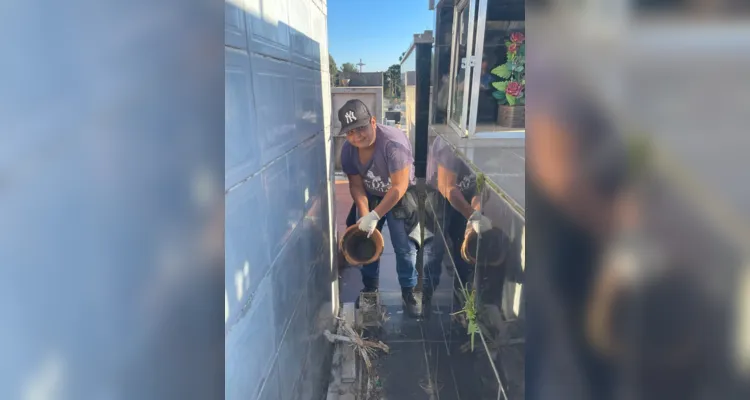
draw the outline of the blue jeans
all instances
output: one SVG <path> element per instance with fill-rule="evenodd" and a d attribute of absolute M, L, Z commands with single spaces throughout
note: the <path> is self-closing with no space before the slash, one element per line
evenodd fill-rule
<path fill-rule="evenodd" d="M 442 271 L 442 263 L 446 249 L 446 241 L 443 237 L 448 238 L 451 246 L 450 251 L 450 255 L 456 267 L 456 272 L 464 286 L 472 283 L 468 282 L 472 277 L 473 267 L 461 258 L 461 247 L 463 243 L 467 222 L 466 218 L 459 212 L 452 207 L 449 203 L 445 202 L 443 210 L 439 219 L 440 226 L 434 224 L 434 235 L 430 240 L 425 243 L 424 252 L 424 279 L 423 286 L 425 291 L 433 291 L 439 284 Z"/>
<path fill-rule="evenodd" d="M 378 221 L 377 230 L 382 231 L 383 226 L 387 223 L 389 229 L 391 241 L 394 248 L 396 259 L 396 265 L 399 283 L 402 288 L 412 288 L 416 286 L 418 278 L 416 266 L 417 250 L 417 244 L 409 238 L 406 226 L 404 220 L 396 218 L 392 212 L 388 212 Z M 361 271 L 363 284 L 367 288 L 377 288 L 379 283 L 379 259 L 374 262 L 361 267 Z M 357 218 L 357 213 L 356 206 L 353 205 L 348 217 L 347 218 L 347 226 L 355 225 Z"/>

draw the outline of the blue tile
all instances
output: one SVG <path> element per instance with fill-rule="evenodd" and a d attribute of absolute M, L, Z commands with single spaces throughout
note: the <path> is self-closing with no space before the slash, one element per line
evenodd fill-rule
<path fill-rule="evenodd" d="M 266 229 L 268 237 L 268 249 L 270 260 L 274 261 L 291 234 L 295 224 L 299 222 L 300 217 L 294 207 L 292 188 L 294 187 L 289 177 L 286 159 L 282 158 L 270 165 L 262 174 L 263 186 L 267 207 L 259 211 L 265 215 Z"/>
<path fill-rule="evenodd" d="M 280 378 L 278 360 L 273 366 L 268 376 L 263 385 L 262 390 L 259 396 L 258 395 L 258 400 L 284 400 L 285 398 L 281 396 L 282 381 Z"/>
<path fill-rule="evenodd" d="M 260 177 L 258 176 L 243 183 L 228 193 L 226 197 L 225 218 L 225 284 L 229 304 L 230 316 L 229 321 L 233 321 L 239 311 L 256 290 L 260 282 L 266 274 L 270 265 L 267 248 L 267 240 L 264 227 L 265 213 L 260 211 L 266 209 L 266 203 Z"/>
<path fill-rule="evenodd" d="M 303 142 L 289 154 L 287 158 L 290 181 L 290 196 L 289 200 L 291 209 L 301 217 L 307 209 L 310 202 L 310 188 L 312 184 L 309 149 L 310 142 Z"/>
<path fill-rule="evenodd" d="M 319 183 L 323 184 L 327 181 L 326 170 L 326 166 L 325 162 L 319 162 L 325 160 L 326 154 L 325 156 L 326 141 L 323 133 L 319 138 L 316 138 L 315 143 L 315 147 L 314 154 L 313 158 L 318 161 L 315 165 L 316 175 L 316 179 Z"/>
<path fill-rule="evenodd" d="M 229 2 L 225 2 L 225 44 L 232 47 L 244 49 L 247 47 L 246 42 L 245 15 L 244 10 Z"/>
<path fill-rule="evenodd" d="M 301 400 L 306 400 L 310 398 L 318 398 L 326 389 L 330 373 L 330 360 L 333 349 L 331 344 L 321 335 L 312 337 L 307 354 L 307 358 L 302 369 L 302 372 L 296 386 L 296 390 L 297 396 L 291 398 Z"/>
<path fill-rule="evenodd" d="M 254 105 L 253 99 L 249 57 L 246 52 L 227 48 L 225 52 L 225 188 L 229 188 L 249 176 L 260 168 L 260 145 L 257 130 L 255 126 Z"/>
<path fill-rule="evenodd" d="M 246 0 L 248 8 L 251 12 L 246 13 L 246 20 L 248 28 L 249 45 L 252 51 L 278 58 L 285 59 L 289 59 L 290 55 L 290 29 L 288 17 L 289 0 Z"/>
<path fill-rule="evenodd" d="M 256 124 L 262 147 L 261 160 L 264 165 L 283 155 L 299 142 L 295 117 L 294 77 L 290 63 L 253 54 L 251 56 L 253 88 L 255 107 Z"/>
<path fill-rule="evenodd" d="M 322 336 L 325 329 L 332 329 L 333 320 L 331 292 L 332 274 L 330 270 L 330 261 L 326 258 L 321 261 L 311 266 L 311 273 L 308 290 L 308 295 L 306 299 L 308 307 L 308 316 L 310 319 L 311 336 Z"/>
<path fill-rule="evenodd" d="M 276 319 L 276 325 L 279 332 L 277 343 L 281 343 L 281 335 L 286 329 L 295 309 L 299 299 L 304 292 L 307 279 L 307 274 L 309 263 L 305 258 L 302 249 L 303 244 L 297 231 L 292 239 L 286 245 L 277 259 L 273 267 L 271 274 L 275 291 L 273 305 L 273 309 Z"/>
<path fill-rule="evenodd" d="M 273 359 L 277 349 L 276 340 L 275 320 L 272 305 L 274 291 L 270 281 L 266 280 L 262 282 L 253 300 L 249 311 L 231 329 L 225 339 L 225 399 L 230 400 L 240 400 L 256 398 L 264 381 L 268 377 L 271 370 Z"/>
<path fill-rule="evenodd" d="M 280 346 L 279 353 L 279 370 L 281 381 L 287 383 L 281 387 L 281 398 L 286 399 L 290 399 L 294 398 L 295 389 L 295 383 L 299 381 L 306 362 L 309 346 L 308 329 L 309 320 L 307 316 L 307 306 L 304 301 L 300 301 L 297 306 L 286 333 Z"/>
<path fill-rule="evenodd" d="M 312 70 L 303 66 L 293 65 L 292 67 L 294 80 L 295 102 L 295 118 L 297 122 L 297 126 L 299 138 L 305 138 L 322 131 L 325 118 L 328 117 L 323 115 L 322 106 L 321 72 L 318 70 Z"/>
<path fill-rule="evenodd" d="M 310 1 L 294 1 L 289 10 L 289 24 L 295 28 L 290 30 L 290 46 L 293 58 L 296 62 L 301 63 L 309 67 L 314 67 L 319 66 L 320 60 L 314 60 L 315 49 L 321 46 L 311 38 L 313 28 L 312 14 L 313 10 L 320 12 Z"/>

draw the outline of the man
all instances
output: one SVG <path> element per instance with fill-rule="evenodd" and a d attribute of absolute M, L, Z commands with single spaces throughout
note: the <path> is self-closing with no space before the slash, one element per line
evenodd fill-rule
<path fill-rule="evenodd" d="M 435 188 L 441 197 L 436 199 L 433 208 L 440 214 L 435 217 L 440 220 L 440 226 L 434 228 L 450 239 L 451 246 L 448 250 L 456 270 L 459 279 L 454 281 L 455 289 L 462 287 L 469 289 L 473 286 L 473 267 L 461 257 L 461 248 L 469 228 L 480 235 L 493 228 L 491 221 L 481 213 L 481 203 L 477 190 L 475 173 L 455 153 L 451 145 L 441 138 L 436 138 L 432 144 L 427 171 L 429 186 Z M 440 236 L 425 244 L 425 274 L 423 303 L 428 304 L 435 289 L 439 286 L 443 259 L 446 249 L 445 242 Z"/>
<path fill-rule="evenodd" d="M 354 203 L 347 219 L 347 225 L 352 225 L 356 222 L 360 230 L 364 231 L 371 235 L 375 229 L 381 230 L 384 224 L 388 224 L 391 240 L 395 253 L 398 278 L 402 291 L 402 296 L 407 313 L 415 317 L 419 313 L 413 291 L 418 279 L 416 268 L 417 244 L 409 238 L 409 228 L 405 220 L 410 212 L 399 204 L 410 185 L 414 182 L 413 157 L 410 143 L 405 134 L 396 128 L 378 124 L 364 103 L 359 100 L 349 100 L 338 112 L 338 118 L 342 126 L 341 133 L 346 134 L 347 140 L 341 150 L 341 162 L 343 171 L 348 175 L 350 192 Z M 362 267 L 361 271 L 364 287 L 363 292 L 377 292 L 379 284 L 379 260 Z"/>

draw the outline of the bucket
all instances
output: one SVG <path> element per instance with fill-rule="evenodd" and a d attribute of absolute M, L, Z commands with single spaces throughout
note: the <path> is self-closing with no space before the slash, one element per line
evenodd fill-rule
<path fill-rule="evenodd" d="M 499 228 L 492 228 L 482 234 L 481 239 L 473 229 L 469 231 L 461 247 L 461 256 L 469 264 L 477 264 L 477 253 L 479 253 L 480 263 L 489 266 L 500 266 L 505 260 L 509 246 L 508 239 Z"/>
<path fill-rule="evenodd" d="M 384 249 L 384 240 L 380 231 L 375 230 L 368 239 L 367 232 L 361 231 L 356 224 L 346 229 L 340 241 L 339 248 L 344 257 L 349 264 L 354 266 L 359 265 L 365 265 L 373 262 L 379 259 Z"/>

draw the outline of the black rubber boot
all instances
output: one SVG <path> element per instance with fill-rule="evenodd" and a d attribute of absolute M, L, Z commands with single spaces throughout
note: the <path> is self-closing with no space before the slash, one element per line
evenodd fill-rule
<path fill-rule="evenodd" d="M 366 287 L 361 290 L 361 293 L 373 293 L 378 292 L 378 288 L 376 287 Z M 361 296 L 357 296 L 357 298 L 355 301 L 355 308 L 358 309 L 359 309 L 360 304 L 360 300 Z"/>
<path fill-rule="evenodd" d="M 408 316 L 415 318 L 419 317 L 420 314 L 417 302 L 413 292 L 413 288 L 402 288 L 402 296 L 404 309 Z"/>

